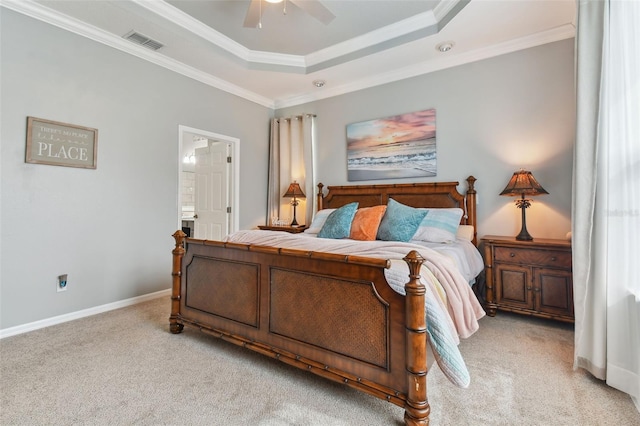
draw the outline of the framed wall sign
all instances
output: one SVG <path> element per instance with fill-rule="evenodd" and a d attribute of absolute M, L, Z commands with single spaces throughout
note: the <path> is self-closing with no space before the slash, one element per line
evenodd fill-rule
<path fill-rule="evenodd" d="M 32 163 L 83 168 L 96 169 L 98 130 L 91 128 L 32 117 L 28 117 L 27 128 L 26 155 L 26 163 Z"/>
<path fill-rule="evenodd" d="M 346 127 L 347 141 L 347 168 L 349 181 L 403 178 L 434 177 L 437 172 L 436 129 L 436 109 L 429 109 L 421 111 L 350 124 Z"/>

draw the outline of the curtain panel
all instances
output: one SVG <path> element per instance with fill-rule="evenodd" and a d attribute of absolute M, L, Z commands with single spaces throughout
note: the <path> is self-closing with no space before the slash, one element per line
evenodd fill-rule
<path fill-rule="evenodd" d="M 274 218 L 291 221 L 293 217 L 293 208 L 289 199 L 282 198 L 291 182 L 297 181 L 307 198 L 297 200 L 299 204 L 296 210 L 297 223 L 310 225 L 316 203 L 315 198 L 314 153 L 316 136 L 315 115 L 307 114 L 284 118 L 275 118 L 271 121 L 268 187 L 267 214 L 266 223 L 270 224 Z"/>
<path fill-rule="evenodd" d="M 609 385 L 630 394 L 639 410 L 640 388 L 640 282 L 632 268 L 640 257 L 640 111 L 640 2 L 619 0 L 579 0 L 578 5 L 576 48 L 576 73 L 577 123 L 574 162 L 572 215 L 575 330 L 574 368 L 584 368 L 596 377 L 605 380 Z"/>

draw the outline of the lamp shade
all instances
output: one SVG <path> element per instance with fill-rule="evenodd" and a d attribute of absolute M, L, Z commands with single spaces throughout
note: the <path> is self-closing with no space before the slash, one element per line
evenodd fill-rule
<path fill-rule="evenodd" d="M 499 194 L 506 196 L 519 196 L 523 195 L 532 196 L 543 194 L 549 194 L 537 181 L 530 171 L 521 170 L 514 173 L 504 190 Z"/>
<path fill-rule="evenodd" d="M 304 193 L 297 182 L 294 181 L 294 182 L 290 184 L 286 192 L 283 196 L 283 197 L 294 198 L 304 198 L 306 197 Z"/>

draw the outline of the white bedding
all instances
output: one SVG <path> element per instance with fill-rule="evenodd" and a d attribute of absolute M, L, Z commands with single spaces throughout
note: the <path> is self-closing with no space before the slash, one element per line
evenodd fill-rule
<path fill-rule="evenodd" d="M 226 237 L 226 241 L 239 243 L 290 248 L 295 249 L 387 259 L 391 260 L 391 268 L 384 273 L 391 287 L 399 293 L 404 294 L 404 285 L 408 280 L 408 267 L 402 259 L 412 250 L 418 251 L 425 259 L 421 273 L 421 279 L 427 290 L 427 302 L 426 311 L 431 345 L 439 365 L 448 378 L 456 385 L 466 387 L 469 383 L 468 373 L 457 348 L 459 337 L 466 338 L 473 334 L 478 328 L 478 320 L 486 314 L 473 293 L 467 279 L 459 269 L 454 258 L 449 254 L 442 254 L 426 246 L 407 243 L 384 241 L 358 241 L 346 239 L 341 240 L 316 238 L 314 234 L 295 234 L 258 230 L 249 230 L 234 233 Z M 436 297 L 445 293 L 446 297 Z"/>
<path fill-rule="evenodd" d="M 456 264 L 464 277 L 471 286 L 475 283 L 475 279 L 484 268 L 483 258 L 478 250 L 471 241 L 463 238 L 457 238 L 455 242 L 449 243 L 436 243 L 413 241 L 411 242 L 415 244 L 430 248 L 442 254 L 451 258 Z"/>

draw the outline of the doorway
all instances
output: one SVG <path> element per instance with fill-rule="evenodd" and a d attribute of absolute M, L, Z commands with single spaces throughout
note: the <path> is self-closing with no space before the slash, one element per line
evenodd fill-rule
<path fill-rule="evenodd" d="M 237 196 L 239 192 L 239 139 L 205 130 L 179 125 L 179 180 L 178 203 L 178 220 L 180 228 L 192 237 L 201 239 L 218 240 L 237 230 L 239 221 L 239 204 Z"/>

